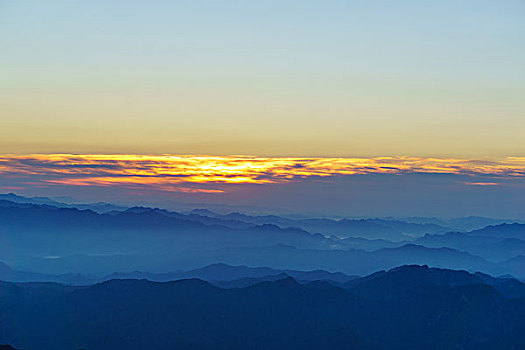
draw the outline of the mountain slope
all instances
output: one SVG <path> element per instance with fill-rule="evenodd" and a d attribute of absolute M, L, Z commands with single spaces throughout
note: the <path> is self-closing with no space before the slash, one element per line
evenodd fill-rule
<path fill-rule="evenodd" d="M 525 347 L 525 334 L 521 331 L 525 325 L 525 298 L 505 299 L 492 286 L 480 283 L 478 277 L 462 272 L 408 266 L 366 277 L 347 290 L 321 282 L 302 285 L 290 278 L 264 282 L 244 288 L 222 289 L 196 279 L 160 283 L 138 280 L 112 280 L 86 288 L 73 289 L 58 285 L 39 294 L 26 290 L 39 285 L 12 284 L 0 283 L 0 341 L 25 349 L 54 350 L 85 348 L 90 349 L 230 349 L 408 349 L 519 349 Z M 387 291 L 393 287 L 392 294 L 378 295 L 378 288 Z"/>
<path fill-rule="evenodd" d="M 334 235 L 342 238 L 353 237 L 358 237 L 372 239 L 383 239 L 397 241 L 407 240 L 428 233 L 439 233 L 446 232 L 447 228 L 436 224 L 428 223 L 414 223 L 391 219 L 343 219 L 339 220 L 323 218 L 301 219 L 293 219 L 285 218 L 274 215 L 254 216 L 237 213 L 233 213 L 222 215 L 201 209 L 192 211 L 194 214 L 226 220 L 232 220 L 260 225 L 263 224 L 272 224 L 283 228 L 288 227 L 295 227 L 300 228 L 309 232 L 316 232 L 328 235 Z"/>
<path fill-rule="evenodd" d="M 356 278 L 356 276 L 349 276 L 339 272 L 334 273 L 322 270 L 303 271 L 284 269 L 275 269 L 264 267 L 233 266 L 221 263 L 217 263 L 193 270 L 160 274 L 148 273 L 137 271 L 129 273 L 115 273 L 103 278 L 103 280 L 118 279 L 146 279 L 159 282 L 195 278 L 211 282 L 218 281 L 232 281 L 244 278 L 266 278 L 270 276 L 283 276 L 292 277 L 298 280 L 306 281 L 323 280 L 330 280 L 336 282 L 345 282 Z"/>
<path fill-rule="evenodd" d="M 327 238 L 319 234 L 312 234 L 300 229 L 283 229 L 273 225 L 264 225 L 236 228 L 215 224 L 207 224 L 184 217 L 168 215 L 158 210 L 146 208 L 108 214 L 99 214 L 89 210 L 80 210 L 73 208 L 59 208 L 46 205 L 24 204 L 0 200 L 0 238 L 10 246 L 11 250 L 3 254 L 52 256 L 69 255 L 82 253 L 105 254 L 109 252 L 136 253 L 150 253 L 161 254 L 194 247 L 205 246 L 209 249 L 225 246 L 265 246 L 279 244 L 284 244 L 302 247 L 331 249 L 342 245 L 336 240 Z M 6 257 L 0 255 L 0 259 L 6 260 Z"/>
<path fill-rule="evenodd" d="M 66 203 L 47 197 L 26 197 L 17 195 L 13 193 L 9 193 L 5 194 L 0 194 L 0 200 L 4 200 L 13 202 L 17 203 L 28 204 L 47 205 L 56 207 L 61 208 L 75 208 L 80 210 L 84 210 L 88 209 L 94 211 L 98 213 L 104 213 L 112 211 L 121 211 L 127 209 L 124 207 L 115 205 L 108 203 L 103 202 L 91 203 Z"/>
<path fill-rule="evenodd" d="M 482 229 L 464 233 L 456 232 L 451 232 L 444 234 L 430 234 L 417 239 L 414 243 L 428 247 L 448 247 L 468 252 L 495 261 L 507 260 L 512 257 L 525 253 L 525 224 L 513 223 L 515 224 L 503 224 L 492 226 L 488 226 Z"/>

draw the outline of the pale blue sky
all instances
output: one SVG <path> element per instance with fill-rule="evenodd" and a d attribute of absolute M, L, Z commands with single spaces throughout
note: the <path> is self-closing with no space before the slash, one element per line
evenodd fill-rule
<path fill-rule="evenodd" d="M 481 159 L 485 164 L 511 156 L 525 156 L 525 1 L 298 1 L 44 1 L 0 0 L 0 149 L 2 154 L 51 153 L 189 154 L 326 157 L 412 156 Z M 523 182 L 520 177 L 471 179 L 463 175 L 348 176 L 336 181 L 321 182 L 306 180 L 287 185 L 249 186 L 222 194 L 149 193 L 149 197 L 164 196 L 176 200 L 273 206 L 288 210 L 364 215 L 409 214 L 523 216 Z M 135 194 L 117 186 L 90 188 L 32 183 L 23 175 L 2 178 L 0 189 L 24 194 L 73 195 L 86 200 L 103 199 L 136 202 Z M 468 184 L 475 181 L 499 183 L 487 186 Z"/>
<path fill-rule="evenodd" d="M 390 155 L 457 156 L 496 157 L 523 154 L 525 123 L 525 2 L 519 1 L 43 1 L 0 1 L 0 82 L 2 118 L 5 122 L 0 133 L 0 147 L 11 153 L 44 152 L 94 152 L 349 156 Z"/>

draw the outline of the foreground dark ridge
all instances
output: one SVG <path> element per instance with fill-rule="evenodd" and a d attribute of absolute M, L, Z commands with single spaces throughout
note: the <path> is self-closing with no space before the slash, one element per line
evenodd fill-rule
<path fill-rule="evenodd" d="M 160 349 L 446 349 L 521 349 L 525 347 L 525 295 L 522 284 L 514 280 L 507 285 L 508 281 L 462 271 L 431 269 L 425 266 L 405 266 L 349 281 L 336 286 L 320 281 L 301 284 L 289 277 L 273 282 L 267 281 L 243 288 L 222 289 L 197 279 L 161 283 L 144 280 L 112 280 L 89 287 L 72 287 L 50 283 L 0 283 L 0 342 L 24 349 Z"/>

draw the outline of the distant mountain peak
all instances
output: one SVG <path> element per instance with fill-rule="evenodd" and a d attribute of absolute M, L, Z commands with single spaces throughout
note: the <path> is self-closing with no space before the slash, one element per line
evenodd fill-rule
<path fill-rule="evenodd" d="M 430 270 L 429 269 L 428 265 L 419 265 L 413 264 L 411 265 L 404 265 L 396 267 L 387 271 L 389 273 L 404 271 L 426 270 Z"/>
<path fill-rule="evenodd" d="M 197 208 L 195 209 L 194 209 L 189 213 L 193 214 L 205 216 L 211 216 L 213 217 L 218 215 L 218 214 L 208 209 L 204 208 Z"/>

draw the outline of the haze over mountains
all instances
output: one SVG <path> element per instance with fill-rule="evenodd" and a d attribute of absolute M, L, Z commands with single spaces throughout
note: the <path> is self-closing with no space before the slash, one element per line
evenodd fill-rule
<path fill-rule="evenodd" d="M 116 272 L 130 272 L 136 270 L 158 273 L 192 269 L 219 262 L 235 265 L 264 266 L 281 269 L 340 271 L 352 275 L 361 275 L 405 264 L 426 264 L 430 266 L 480 271 L 498 276 L 508 274 L 524 279 L 525 223 L 502 223 L 466 232 L 460 232 L 434 223 L 408 222 L 397 219 L 293 219 L 276 216 L 253 216 L 236 213 L 222 215 L 203 209 L 183 213 L 139 206 L 116 211 L 110 204 L 104 204 L 110 211 L 98 213 L 90 209 L 77 209 L 73 203 L 64 206 L 41 203 L 54 203 L 44 198 L 25 198 L 16 196 L 16 201 L 0 200 L 0 237 L 9 250 L 1 251 L 0 259 L 11 266 L 21 270 L 52 274 L 80 273 L 100 277 Z"/>
<path fill-rule="evenodd" d="M 7 194 L 0 198 L 0 292 L 0 342 L 18 349 L 34 350 L 101 349 L 316 349 L 323 348 L 346 349 L 524 349 L 525 290 L 525 223 L 476 217 L 448 220 L 429 218 L 292 218 L 273 215 L 256 216 L 239 213 L 219 214 L 206 209 L 179 212 L 140 206 L 125 208 L 106 203 L 84 204 L 64 203 L 44 197 L 30 198 Z"/>
<path fill-rule="evenodd" d="M 351 218 L 346 220 L 360 222 L 365 221 L 376 222 L 378 230 L 381 224 L 387 224 L 391 230 L 397 222 L 399 230 L 405 234 L 416 233 L 423 231 L 431 232 L 450 231 L 469 231 L 485 227 L 489 225 L 497 225 L 502 223 L 525 222 L 523 219 L 502 219 L 474 216 L 447 219 L 432 217 L 410 217 L 360 218 Z M 331 225 L 332 230 L 340 220 L 326 219 L 311 219 L 301 220 L 289 215 L 282 216 L 274 215 L 247 215 L 230 209 L 230 213 L 220 214 L 232 207 L 225 204 L 221 206 L 215 205 L 220 210 L 216 212 L 208 209 L 198 209 L 188 210 L 186 206 L 177 211 L 184 214 L 194 214 L 204 217 L 217 218 L 226 221 L 240 221 L 245 223 L 262 224 L 268 223 L 286 227 L 290 226 L 297 227 L 310 224 L 325 225 Z M 123 211 L 131 207 L 102 202 L 92 203 L 83 203 L 71 197 L 25 197 L 12 193 L 0 194 L 0 199 L 19 203 L 44 204 L 64 208 L 88 209 L 100 213 L 105 213 L 113 211 Z M 159 203 L 159 205 L 148 207 L 165 207 Z M 169 208 L 169 203 L 164 206 Z M 421 224 L 422 226 L 409 224 Z M 349 232 L 343 232 L 346 236 Z M 299 215 L 304 218 L 305 214 Z"/>

